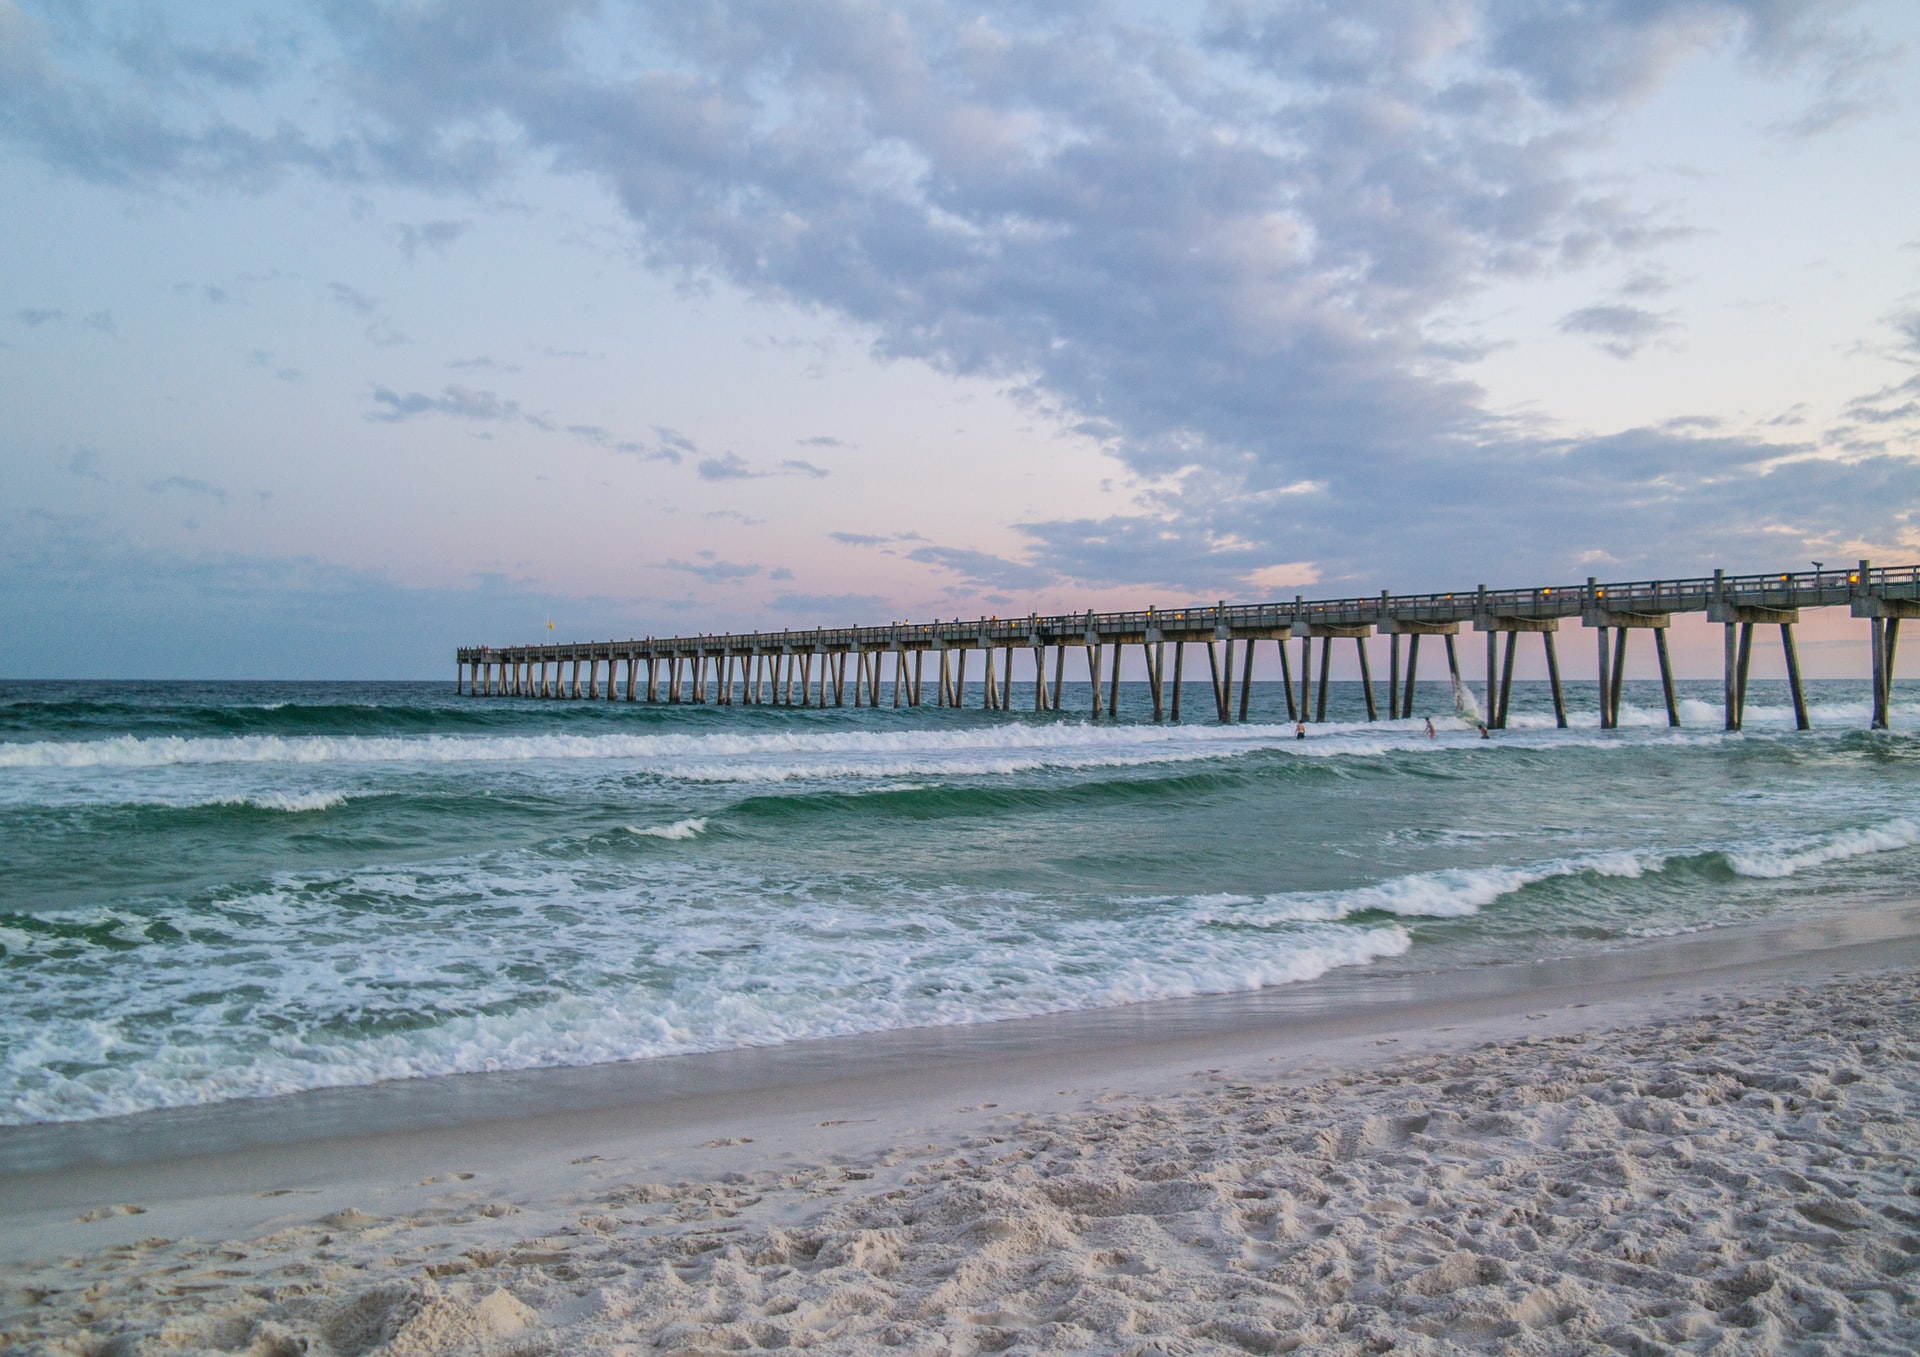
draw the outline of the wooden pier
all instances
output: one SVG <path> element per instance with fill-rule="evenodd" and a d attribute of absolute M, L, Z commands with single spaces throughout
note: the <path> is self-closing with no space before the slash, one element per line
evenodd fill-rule
<path fill-rule="evenodd" d="M 1677 613 L 1702 613 L 1725 628 L 1725 729 L 1740 730 L 1756 626 L 1779 626 L 1798 727 L 1809 725 L 1793 630 L 1802 608 L 1846 607 L 1870 626 L 1873 728 L 1886 728 L 1901 620 L 1920 615 L 1920 566 L 1876 568 L 1863 559 L 1856 568 L 1667 580 L 1445 593 L 1190 607 L 1179 609 L 890 624 L 886 626 L 459 649 L 456 691 L 484 696 L 631 701 L 821 707 L 924 705 L 927 670 L 935 670 L 934 705 L 958 707 L 965 695 L 969 655 L 982 657 L 981 706 L 1006 712 L 1029 700 L 1014 691 L 1013 654 L 1032 651 L 1034 712 L 1060 709 L 1068 650 L 1083 650 L 1093 717 L 1117 716 L 1120 662 L 1126 646 L 1144 653 L 1154 721 L 1181 719 L 1187 645 L 1204 646 L 1213 714 L 1221 723 L 1247 719 L 1255 649 L 1262 641 L 1276 644 L 1289 720 L 1325 721 L 1334 642 L 1353 640 L 1369 721 L 1380 716 L 1365 640 L 1376 631 L 1391 638 L 1386 715 L 1410 718 L 1422 636 L 1441 636 L 1451 677 L 1460 680 L 1457 638 L 1463 623 L 1486 636 L 1485 720 L 1493 730 L 1506 725 L 1516 650 L 1527 633 L 1542 637 L 1557 723 L 1568 725 L 1555 641 L 1560 622 L 1575 617 L 1597 637 L 1600 724 L 1616 727 L 1630 634 L 1652 633 L 1670 725 L 1681 724 L 1665 632 Z M 1298 696 L 1287 642 L 1299 638 Z M 1314 641 L 1320 641 L 1317 695 L 1313 681 Z"/>

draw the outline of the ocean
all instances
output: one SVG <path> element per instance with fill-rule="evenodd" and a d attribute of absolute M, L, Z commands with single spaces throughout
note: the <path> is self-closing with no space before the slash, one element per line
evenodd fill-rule
<path fill-rule="evenodd" d="M 1366 723 L 1358 684 L 1335 684 L 1329 722 L 1296 741 L 1278 685 L 1255 685 L 1249 723 L 1152 724 L 1144 684 L 1123 684 L 1120 721 L 1090 721 L 1084 682 L 1053 715 L 965 710 L 678 706 L 457 697 L 449 683 L 10 683 L 0 699 L 0 1125 L 63 1121 L 460 1072 L 595 1064 L 903 1028 L 967 1023 L 1307 982 L 1330 972 L 1390 976 L 1629 948 L 1661 936 L 1907 904 L 1920 873 L 1920 705 L 1896 702 L 1893 731 L 1869 732 L 1865 682 L 1810 683 L 1813 732 L 1794 732 L 1784 684 L 1754 683 L 1742 734 L 1721 732 L 1718 683 L 1682 683 L 1682 729 L 1667 728 L 1657 684 L 1628 682 L 1620 730 L 1600 731 L 1589 685 L 1570 689 L 1572 729 L 1555 729 L 1544 684 L 1516 684 L 1509 729 L 1481 741 L 1444 683 L 1421 684 L 1414 721 Z"/>

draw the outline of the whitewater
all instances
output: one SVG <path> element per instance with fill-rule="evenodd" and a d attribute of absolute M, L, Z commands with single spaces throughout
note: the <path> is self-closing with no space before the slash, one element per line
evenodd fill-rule
<path fill-rule="evenodd" d="M 1412 721 L 1366 723 L 1357 685 L 1336 685 L 1330 719 L 1297 740 L 1277 686 L 1256 685 L 1250 722 L 1151 724 L 1144 691 L 1124 684 L 1120 721 L 1064 713 L 691 707 L 460 699 L 444 684 L 7 684 L 0 693 L 0 1124 L 60 1121 L 462 1072 L 605 1063 L 899 1029 L 975 1023 L 1311 982 L 1334 973 L 1362 979 L 1629 948 L 1648 938 L 1909 903 L 1920 862 L 1920 706 L 1896 701 L 1892 731 L 1866 732 L 1864 684 L 1812 684 L 1814 731 L 1797 733 L 1784 693 L 1756 683 L 1743 733 L 1719 730 L 1715 684 L 1682 685 L 1682 728 L 1669 729 L 1657 686 L 1628 683 L 1620 730 L 1602 731 L 1590 707 L 1560 731 L 1539 685 L 1517 685 L 1508 729 L 1481 741 L 1470 705 L 1443 683 L 1423 685 Z"/>

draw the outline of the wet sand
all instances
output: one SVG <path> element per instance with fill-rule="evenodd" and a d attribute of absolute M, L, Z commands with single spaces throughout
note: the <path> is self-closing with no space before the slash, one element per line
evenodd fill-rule
<path fill-rule="evenodd" d="M 582 1070 L 443 1079 L 0 1134 L 0 1344 L 30 1352 L 371 1353 L 705 1351 L 804 1345 L 831 1351 L 1527 1351 L 1912 1351 L 1920 1336 L 1920 910 L 1809 925 L 1718 931 L 1575 961 L 1410 977 L 1352 975 L 1251 995 Z"/>

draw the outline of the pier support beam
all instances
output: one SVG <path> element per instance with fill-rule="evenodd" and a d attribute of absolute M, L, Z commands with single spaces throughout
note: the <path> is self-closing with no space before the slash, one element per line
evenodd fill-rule
<path fill-rule="evenodd" d="M 1250 636 L 1246 642 L 1246 648 L 1240 682 L 1240 691 L 1238 707 L 1238 720 L 1244 724 L 1248 719 L 1255 652 L 1255 640 Z"/>
<path fill-rule="evenodd" d="M 1808 730 L 1810 726 L 1794 637 L 1792 623 L 1780 623 L 1780 631 L 1792 702 L 1794 706 L 1797 730 Z M 1897 628 L 1897 618 L 1892 625 Z"/>
<path fill-rule="evenodd" d="M 1085 646 L 1091 690 L 1091 716 L 1097 719 L 1102 715 L 1103 707 L 1101 686 L 1102 646 L 1097 638 L 1089 633 Z M 989 675 L 991 675 L 991 665 L 989 664 Z"/>
<path fill-rule="evenodd" d="M 1516 650 L 1518 645 L 1518 632 L 1507 631 L 1502 665 L 1497 718 L 1497 728 L 1504 730 L 1507 725 Z"/>
<path fill-rule="evenodd" d="M 1615 626 L 1614 661 L 1610 694 L 1608 700 L 1612 726 L 1618 726 L 1628 640 L 1630 628 L 1625 626 Z"/>
<path fill-rule="evenodd" d="M 1377 721 L 1378 715 L 1370 667 L 1370 661 L 1364 637 L 1354 637 L 1358 656 L 1362 688 L 1369 722 Z"/>
<path fill-rule="evenodd" d="M 1301 722 L 1308 720 L 1311 709 L 1312 681 L 1312 637 L 1303 631 L 1300 637 L 1300 689 L 1297 720 Z"/>
<path fill-rule="evenodd" d="M 1885 618 L 1881 650 L 1881 673 L 1878 685 L 1878 705 L 1881 729 L 1889 728 L 1899 630 L 1901 618 L 1897 615 Z"/>
<path fill-rule="evenodd" d="M 1066 650 L 1066 643 L 1062 642 L 1055 646 L 1055 665 L 1051 696 L 1051 709 L 1057 711 L 1061 708 Z"/>
<path fill-rule="evenodd" d="M 1542 632 L 1550 683 L 1550 687 L 1557 727 L 1564 730 L 1568 726 L 1554 631 L 1547 630 Z M 1656 636 L 1660 638 L 1661 649 L 1664 656 L 1664 632 L 1657 632 Z"/>
<path fill-rule="evenodd" d="M 1483 705 L 1484 722 L 1491 728 L 1496 727 L 1499 714 L 1499 697 L 1497 687 L 1497 658 L 1498 632 L 1489 628 L 1486 634 L 1486 659 L 1485 698 Z M 1482 595 L 1486 592 L 1484 584 L 1480 588 Z"/>
<path fill-rule="evenodd" d="M 1660 670 L 1664 703 L 1670 727 L 1677 727 L 1681 724 L 1679 715 L 1666 629 L 1655 629 L 1653 633 Z M 1789 649 L 1791 641 L 1789 632 Z"/>
<path fill-rule="evenodd" d="M 1600 725 L 1602 729 L 1612 729 L 1614 724 L 1610 704 L 1610 694 L 1612 690 L 1611 673 L 1611 660 L 1608 631 L 1605 627 L 1597 629 L 1598 649 L 1598 697 Z M 1729 687 L 1729 722 L 1732 718 L 1731 691 Z"/>
<path fill-rule="evenodd" d="M 1170 706 L 1170 719 L 1175 722 L 1181 721 L 1181 705 L 1184 680 L 1184 657 L 1185 641 L 1174 641 L 1174 667 L 1173 682 Z"/>
<path fill-rule="evenodd" d="M 1045 664 L 1046 652 L 1044 644 L 1036 637 L 1031 647 L 1035 671 L 1035 712 L 1040 713 L 1048 710 Z"/>

